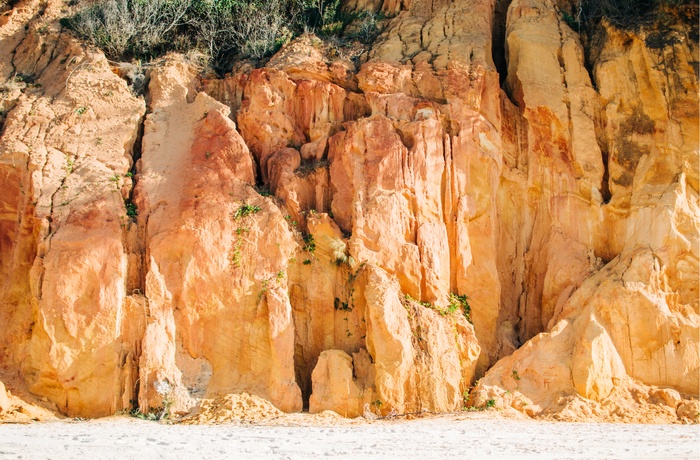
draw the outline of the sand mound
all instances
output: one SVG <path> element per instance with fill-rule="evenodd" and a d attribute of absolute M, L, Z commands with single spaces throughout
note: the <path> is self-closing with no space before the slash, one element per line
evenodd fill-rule
<path fill-rule="evenodd" d="M 544 412 L 540 418 L 547 420 L 573 422 L 641 423 L 645 424 L 700 423 L 700 403 L 696 400 L 683 399 L 677 391 L 645 385 L 631 381 L 625 386 L 616 387 L 611 391 L 611 396 L 600 402 L 587 400 L 577 395 L 560 398 L 557 405 L 552 407 L 550 413 Z"/>
<path fill-rule="evenodd" d="M 2 381 L 0 381 L 0 424 L 5 423 L 26 423 L 36 421 L 56 420 L 57 418 L 55 414 L 49 410 L 38 405 L 24 400 L 8 391 L 5 387 Z"/>
<path fill-rule="evenodd" d="M 245 393 L 240 394 L 231 394 L 221 397 L 203 400 L 198 411 L 191 416 L 183 419 L 182 423 L 187 424 L 221 424 L 241 421 L 258 422 L 279 417 L 285 415 L 270 402 L 259 397 Z"/>

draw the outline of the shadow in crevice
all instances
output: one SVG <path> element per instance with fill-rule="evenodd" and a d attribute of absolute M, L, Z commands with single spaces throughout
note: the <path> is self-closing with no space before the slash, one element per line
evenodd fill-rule
<path fill-rule="evenodd" d="M 316 362 L 308 363 L 304 358 L 303 348 L 298 342 L 295 346 L 295 354 L 294 358 L 295 370 L 295 379 L 301 391 L 302 397 L 302 411 L 309 411 L 310 399 L 312 391 L 312 387 L 311 374 Z"/>
<path fill-rule="evenodd" d="M 508 68 L 506 42 L 506 30 L 507 12 L 512 0 L 497 0 L 495 4 L 492 23 L 492 58 L 497 71 L 499 74 L 500 85 L 505 91 L 505 83 L 507 76 Z"/>

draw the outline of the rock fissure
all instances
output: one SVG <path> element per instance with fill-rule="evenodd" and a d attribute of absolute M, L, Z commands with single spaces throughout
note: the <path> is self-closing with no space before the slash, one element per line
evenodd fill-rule
<path fill-rule="evenodd" d="M 144 126 L 150 112 L 146 111 L 142 117 L 138 120 L 131 155 L 131 166 L 127 175 L 131 182 L 127 195 L 124 199 L 124 206 L 126 213 L 123 219 L 124 233 L 124 248 L 128 258 L 127 263 L 126 294 L 132 296 L 136 295 L 145 296 L 145 278 L 147 270 L 148 224 L 148 215 L 144 215 L 143 219 L 139 217 L 139 211 L 137 207 L 134 192 L 138 184 L 138 179 L 141 172 L 139 167 L 142 154 L 144 130 Z M 147 297 L 143 297 L 146 307 L 148 301 Z"/>
<path fill-rule="evenodd" d="M 506 91 L 506 80 L 508 75 L 507 48 L 507 42 L 506 27 L 508 10 L 512 0 L 497 0 L 494 5 L 493 13 L 491 21 L 492 32 L 491 43 L 492 60 L 498 73 L 501 88 Z"/>

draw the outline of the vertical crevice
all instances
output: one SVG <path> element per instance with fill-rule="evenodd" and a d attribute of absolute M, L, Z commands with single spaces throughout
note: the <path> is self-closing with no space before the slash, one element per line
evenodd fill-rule
<path fill-rule="evenodd" d="M 506 38 L 507 12 L 512 0 L 497 0 L 495 4 L 492 22 L 492 58 L 495 66 L 498 73 L 501 87 L 505 89 L 505 82 L 507 77 L 508 67 L 507 59 Z"/>
<path fill-rule="evenodd" d="M 140 360 L 142 353 L 142 342 L 149 313 L 148 300 L 145 296 L 145 286 L 147 242 L 147 231 L 148 215 L 140 215 L 136 203 L 135 195 L 141 168 L 141 159 L 143 151 L 143 140 L 145 128 L 145 122 L 150 111 L 146 110 L 143 116 L 139 119 L 131 152 L 132 164 L 129 173 L 132 183 L 128 195 L 124 200 L 126 215 L 124 234 L 124 247 L 127 257 L 126 294 L 134 306 L 140 306 L 143 310 L 143 316 L 139 316 L 140 326 L 136 327 L 136 333 L 130 334 L 130 340 L 133 340 L 133 348 L 129 354 L 131 359 L 126 365 L 132 367 L 125 375 L 125 385 L 130 385 L 129 392 L 131 396 L 128 403 L 130 411 L 138 410 L 138 403 L 140 388 Z M 122 371 L 126 370 L 124 365 Z"/>
<path fill-rule="evenodd" d="M 313 327 L 312 321 L 307 315 L 306 307 L 309 301 L 302 287 L 305 279 L 300 265 L 297 263 L 290 266 L 288 273 L 290 279 L 289 298 L 292 309 L 292 317 L 294 325 L 294 353 L 293 360 L 296 383 L 300 389 L 302 398 L 302 411 L 308 411 L 312 389 L 312 383 L 311 376 L 318 357 L 314 360 L 311 356 L 312 352 L 309 340 L 309 328 Z M 297 257 L 301 261 L 302 257 Z"/>
<path fill-rule="evenodd" d="M 602 198 L 602 205 L 608 204 L 612 198 L 612 192 L 610 188 L 610 173 L 609 169 L 610 155 L 610 147 L 607 128 L 607 113 L 605 108 L 601 106 L 600 98 L 593 116 L 596 141 L 601 153 L 601 159 L 603 170 L 603 174 L 599 191 Z M 595 80 L 592 79 L 591 82 L 595 89 Z M 596 94 L 599 99 L 599 94 Z"/>
<path fill-rule="evenodd" d="M 294 357 L 295 371 L 295 379 L 301 391 L 302 397 L 302 410 L 306 412 L 309 410 L 310 402 L 310 398 L 312 391 L 312 383 L 311 376 L 313 367 L 308 364 L 304 358 L 304 352 L 303 347 L 300 343 L 295 343 L 295 353 Z"/>
<path fill-rule="evenodd" d="M 599 59 L 605 43 L 609 41 L 605 27 L 599 24 L 583 23 L 579 28 L 579 34 L 584 53 L 583 65 L 589 76 L 591 85 L 597 92 L 598 88 L 595 76 L 595 66 Z"/>
<path fill-rule="evenodd" d="M 584 48 L 584 54 L 583 65 L 589 77 L 590 83 L 593 89 L 597 92 L 598 90 L 595 78 L 594 71 L 594 65 L 591 61 L 591 54 L 589 50 L 587 50 L 585 44 L 581 44 Z"/>
<path fill-rule="evenodd" d="M 609 179 L 609 154 L 606 146 L 600 145 L 602 156 L 602 161 L 604 170 L 602 180 L 600 191 L 602 198 L 603 204 L 608 204 L 611 200 L 612 196 L 610 188 Z"/>
<path fill-rule="evenodd" d="M 139 215 L 134 199 L 134 195 L 138 181 L 145 121 L 148 114 L 144 114 L 139 121 L 135 139 L 132 150 L 132 165 L 130 172 L 132 183 L 128 197 L 124 200 L 127 215 L 126 230 L 126 249 L 128 257 L 127 286 L 127 295 L 144 294 L 145 274 L 146 228 L 147 218 Z"/>

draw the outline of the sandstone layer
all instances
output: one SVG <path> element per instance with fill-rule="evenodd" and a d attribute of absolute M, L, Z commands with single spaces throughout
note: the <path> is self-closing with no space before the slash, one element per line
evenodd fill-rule
<path fill-rule="evenodd" d="M 512 408 L 529 415 L 572 420 L 697 421 L 700 364 L 698 110 L 697 46 L 687 25 L 658 30 L 623 31 L 603 22 L 597 42 L 584 49 L 580 35 L 563 20 L 567 6 L 550 0 L 348 1 L 345 9 L 382 11 L 382 33 L 358 61 L 343 60 L 317 37 L 307 34 L 286 45 L 261 68 L 245 65 L 218 79 L 184 56 L 171 55 L 144 68 L 107 61 L 101 52 L 78 42 L 57 20 L 71 11 L 62 2 L 23 0 L 0 15 L 0 110 L 0 368 L 19 377 L 15 384 L 52 403 L 56 411 L 69 416 L 96 417 L 137 409 L 187 414 L 204 402 L 204 414 L 235 401 L 265 399 L 284 412 L 332 410 L 344 416 L 456 410 L 464 406 Z M 144 95 L 135 92 L 133 73 L 143 71 L 148 82 Z"/>

